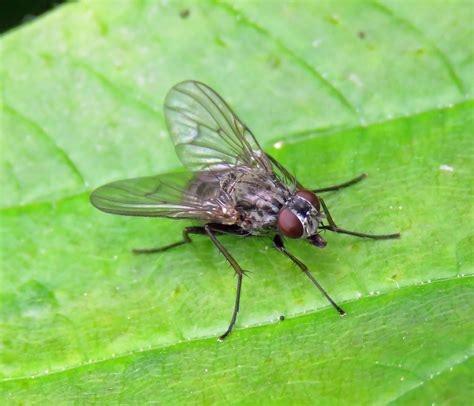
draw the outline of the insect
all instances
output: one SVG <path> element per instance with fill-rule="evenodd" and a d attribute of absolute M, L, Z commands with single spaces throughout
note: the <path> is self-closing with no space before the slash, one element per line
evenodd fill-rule
<path fill-rule="evenodd" d="M 350 186 L 362 180 L 366 175 L 361 175 L 347 182 L 332 186 L 313 190 L 306 188 L 272 156 L 264 152 L 250 130 L 236 115 L 219 95 L 205 84 L 195 81 L 184 81 L 172 87 L 165 99 L 164 109 L 167 126 L 177 154 L 188 171 L 183 172 L 116 181 L 98 188 L 91 195 L 91 203 L 100 210 L 119 215 L 161 217 L 198 220 L 200 225 L 185 227 L 180 241 L 158 248 L 133 250 L 145 254 L 161 252 L 192 242 L 189 235 L 198 234 L 207 236 L 224 256 L 235 271 L 237 278 L 236 298 L 229 327 L 218 339 L 222 342 L 232 331 L 239 311 L 242 283 L 245 272 L 217 236 L 224 234 L 243 236 L 272 236 L 274 246 L 300 268 L 342 317 L 345 311 L 338 306 L 312 275 L 306 265 L 286 249 L 283 238 L 302 239 L 319 248 L 325 247 L 326 243 L 320 232 L 324 230 L 366 238 L 383 239 L 399 238 L 400 234 L 372 235 L 345 230 L 336 225 L 323 199 L 316 194 L 324 192 L 334 191 Z"/>

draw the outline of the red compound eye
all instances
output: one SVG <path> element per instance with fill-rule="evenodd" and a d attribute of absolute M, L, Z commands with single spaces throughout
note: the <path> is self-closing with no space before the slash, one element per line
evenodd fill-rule
<path fill-rule="evenodd" d="M 287 237 L 296 239 L 302 237 L 304 232 L 302 223 L 296 215 L 288 208 L 283 208 L 280 212 L 278 216 L 278 226 L 283 235 Z"/>
<path fill-rule="evenodd" d="M 317 196 L 312 192 L 308 190 L 300 190 L 295 194 L 298 196 L 306 200 L 312 204 L 319 213 L 320 209 L 320 202 Z"/>

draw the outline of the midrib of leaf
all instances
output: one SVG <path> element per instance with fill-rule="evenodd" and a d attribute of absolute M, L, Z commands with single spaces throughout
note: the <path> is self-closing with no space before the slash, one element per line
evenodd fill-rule
<path fill-rule="evenodd" d="M 388 119 L 372 122 L 369 124 L 362 124 L 354 126 L 329 128 L 325 129 L 317 128 L 304 130 L 289 134 L 286 135 L 276 136 L 268 143 L 270 147 L 279 141 L 283 141 L 289 145 L 297 144 L 304 141 L 323 136 L 335 135 L 343 131 L 360 130 L 367 130 L 371 128 L 394 122 L 411 120 L 418 117 L 436 112 L 441 112 L 448 111 L 470 105 L 474 106 L 474 99 L 470 98 L 459 102 L 418 112 L 414 112 L 413 114 L 395 117 Z"/>
<path fill-rule="evenodd" d="M 39 379 L 56 375 L 66 374 L 70 371 L 77 370 L 88 367 L 92 365 L 97 365 L 122 359 L 152 352 L 162 349 L 166 349 L 178 346 L 187 346 L 211 340 L 216 340 L 216 336 L 202 336 L 184 341 L 177 341 L 158 346 L 137 350 L 133 350 L 127 353 L 101 359 L 90 362 L 83 363 L 54 371 L 43 372 L 26 376 L 8 377 L 0 379 L 0 384 L 8 382 L 19 382 L 32 379 Z M 363 298 L 355 298 L 339 303 L 345 305 L 358 302 L 365 302 L 365 301 L 383 297 L 393 293 L 408 290 L 417 286 L 416 283 L 381 292 L 379 294 L 367 296 Z M 328 307 L 316 309 L 296 314 L 286 316 L 287 319 L 298 319 L 310 315 L 314 315 L 334 311 L 329 305 Z M 257 328 L 271 328 L 276 323 L 267 322 L 257 324 L 244 327 L 236 327 L 234 333 L 241 331 L 251 330 Z M 447 278 L 431 280 L 430 284 L 445 284 L 458 279 L 453 277 Z M 449 368 L 462 363 L 467 359 L 463 359 L 445 367 L 443 371 Z M 421 381 L 419 385 L 408 390 L 413 390 L 427 382 L 419 377 Z M 466 280 L 470 280 L 474 274 L 463 275 Z M 405 395 L 408 391 L 399 396 Z M 407 372 L 413 373 L 411 370 Z M 391 400 L 396 402 L 396 399 Z"/>
<path fill-rule="evenodd" d="M 343 132 L 354 130 L 365 130 L 382 125 L 399 121 L 405 121 L 414 119 L 435 112 L 453 111 L 466 106 L 474 106 L 473 99 L 465 100 L 451 105 L 435 108 L 405 116 L 392 118 L 375 122 L 365 125 L 359 125 L 348 127 L 337 127 L 324 129 L 318 128 L 304 130 L 289 134 L 277 136 L 274 136 L 271 140 L 267 142 L 268 146 L 265 150 L 270 151 L 274 148 L 274 144 L 282 141 L 289 145 L 295 145 L 316 138 L 330 136 L 335 136 Z M 82 189 L 77 193 L 65 194 L 55 199 L 34 201 L 23 205 L 9 206 L 1 208 L 0 212 L 8 212 L 12 210 L 29 210 L 40 206 L 60 203 L 63 201 L 80 196 L 89 195 L 92 189 L 86 190 Z M 7 105 L 5 105 L 9 110 L 13 109 Z M 170 171 L 179 169 L 178 166 Z M 63 151 L 66 157 L 66 153 Z"/>

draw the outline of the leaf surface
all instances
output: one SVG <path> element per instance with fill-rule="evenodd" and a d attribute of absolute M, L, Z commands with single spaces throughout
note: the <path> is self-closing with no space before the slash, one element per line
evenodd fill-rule
<path fill-rule="evenodd" d="M 434 8 L 419 0 L 411 8 L 404 1 L 291 3 L 269 2 L 103 2 L 71 3 L 2 37 L 1 229 L 2 233 L 0 304 L 1 337 L 0 394 L 7 403 L 78 402 L 140 403 L 155 401 L 165 404 L 207 403 L 340 404 L 462 404 L 472 397 L 472 300 L 473 242 L 472 175 L 473 83 L 472 8 L 468 2 L 438 2 Z M 320 283 L 349 314 L 342 320 L 307 279 L 263 238 L 242 239 L 226 236 L 221 239 L 251 276 L 244 279 L 241 307 L 235 333 L 222 345 L 215 338 L 226 329 L 233 305 L 236 280 L 224 259 L 204 237 L 195 237 L 192 245 L 154 256 L 132 256 L 130 248 L 159 246 L 179 239 L 185 222 L 113 216 L 96 211 L 89 203 L 89 191 L 104 183 L 123 178 L 165 173 L 181 167 L 165 128 L 161 104 L 168 89 L 177 82 L 192 78 L 208 83 L 225 98 L 266 149 L 308 186 L 323 187 L 368 172 L 368 180 L 349 189 L 325 195 L 334 218 L 344 228 L 375 233 L 402 232 L 401 241 L 368 241 L 327 233 L 328 247 L 322 251 L 294 240 L 287 247 L 308 265 Z"/>

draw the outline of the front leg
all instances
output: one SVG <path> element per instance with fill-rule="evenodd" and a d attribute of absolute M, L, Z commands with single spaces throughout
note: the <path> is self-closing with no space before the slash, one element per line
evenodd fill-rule
<path fill-rule="evenodd" d="M 338 233 L 346 234 L 354 236 L 363 238 L 380 239 L 393 239 L 400 238 L 400 233 L 381 235 L 374 235 L 356 232 L 351 231 L 340 228 L 336 225 L 329 211 L 327 206 L 322 198 L 319 198 L 328 222 L 330 226 L 321 226 L 319 228 Z"/>
<path fill-rule="evenodd" d="M 315 286 L 316 286 L 329 302 L 338 312 L 342 317 L 346 315 L 345 311 L 339 306 L 335 302 L 323 288 L 316 280 L 310 272 L 305 264 L 302 262 L 287 250 L 281 237 L 277 233 L 273 240 L 274 246 L 287 257 L 303 271 L 308 277 Z"/>

